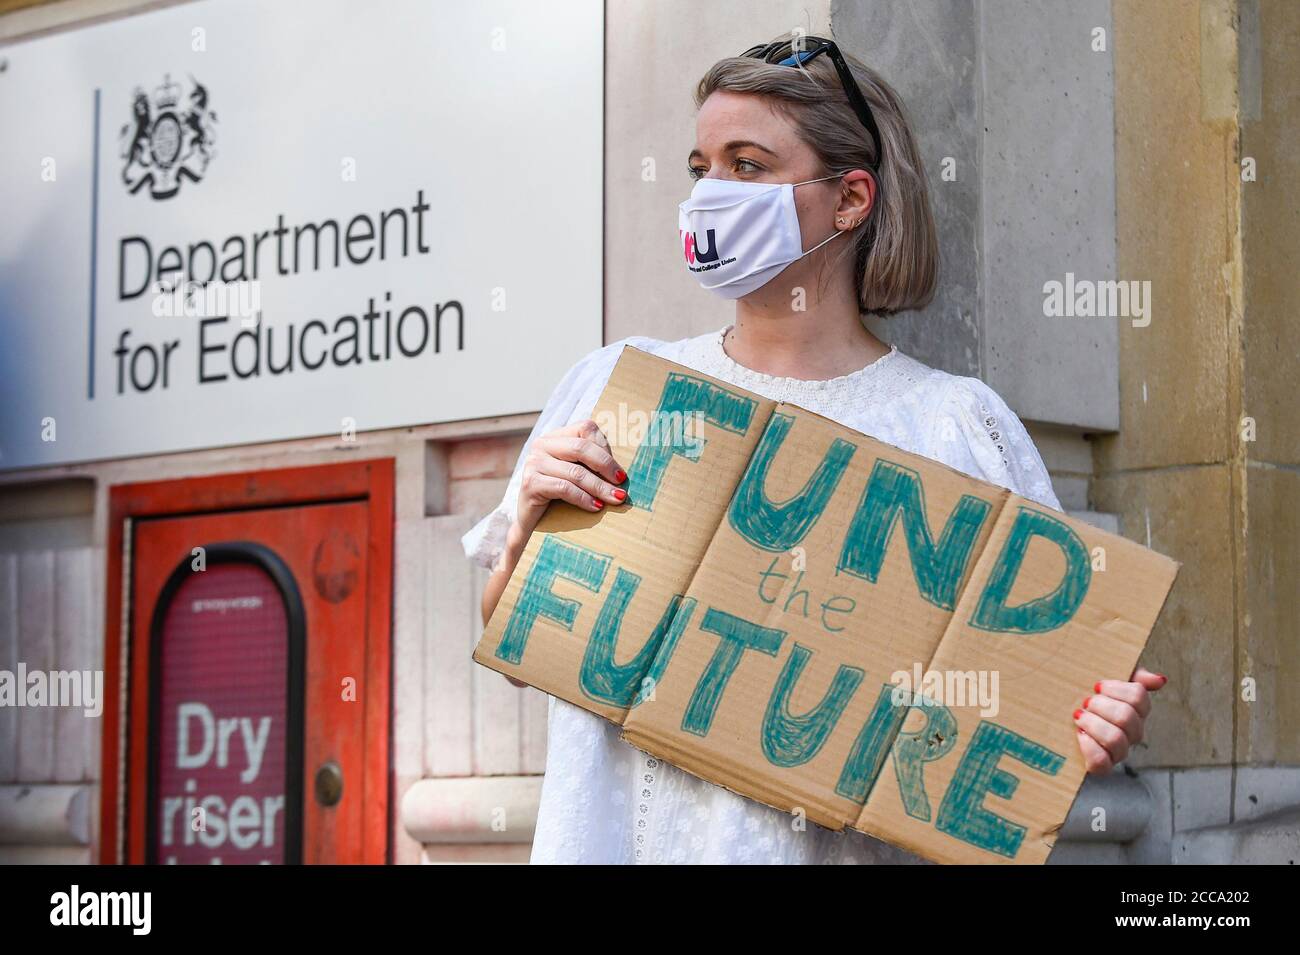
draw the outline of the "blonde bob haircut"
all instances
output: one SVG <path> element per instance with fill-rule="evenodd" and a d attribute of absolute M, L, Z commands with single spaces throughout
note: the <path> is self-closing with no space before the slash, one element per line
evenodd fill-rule
<path fill-rule="evenodd" d="M 875 205 L 856 231 L 855 243 L 843 247 L 831 264 L 832 271 L 845 254 L 854 253 L 856 293 L 861 312 L 885 315 L 926 306 L 933 298 L 937 283 L 939 257 L 936 230 L 919 153 L 897 93 L 873 70 L 845 52 L 843 56 L 878 125 L 883 156 L 877 158 L 872 138 L 855 113 L 829 57 L 823 56 L 796 67 L 770 64 L 758 59 L 734 57 L 719 60 L 700 80 L 694 97 L 698 109 L 712 93 L 721 90 L 765 96 L 793 125 L 818 158 L 826 176 L 864 169 L 874 173 L 878 187 Z M 792 34 L 776 39 L 790 41 Z"/>

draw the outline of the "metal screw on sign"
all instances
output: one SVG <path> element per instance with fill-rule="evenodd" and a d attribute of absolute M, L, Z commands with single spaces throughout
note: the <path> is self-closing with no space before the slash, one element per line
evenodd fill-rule
<path fill-rule="evenodd" d="M 329 761 L 321 766 L 316 773 L 314 787 L 317 802 L 322 806 L 329 807 L 336 805 L 341 799 L 343 787 L 343 777 L 341 769 L 335 761 Z"/>

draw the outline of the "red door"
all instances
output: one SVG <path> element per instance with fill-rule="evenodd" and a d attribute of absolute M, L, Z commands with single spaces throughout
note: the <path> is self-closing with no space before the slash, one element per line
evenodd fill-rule
<path fill-rule="evenodd" d="M 106 792 L 104 858 L 153 863 L 379 863 L 387 860 L 389 749 L 388 719 L 391 582 L 391 462 L 363 462 L 362 473 L 345 473 L 352 465 L 131 485 L 112 489 L 117 521 L 130 517 L 129 636 L 125 658 L 113 661 L 118 678 L 128 677 L 125 752 L 113 761 L 126 793 Z M 109 735 L 119 731 L 105 725 L 105 780 L 109 779 Z M 110 853 L 110 833 L 116 835 L 121 854 Z M 121 812 L 110 821 L 113 803 Z"/>

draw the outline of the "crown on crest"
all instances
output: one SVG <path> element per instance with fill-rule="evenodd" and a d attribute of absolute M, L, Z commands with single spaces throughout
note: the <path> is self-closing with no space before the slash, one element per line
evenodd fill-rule
<path fill-rule="evenodd" d="M 171 81 L 169 74 L 165 74 L 163 82 L 154 90 L 154 103 L 157 109 L 165 110 L 173 108 L 179 101 L 181 97 L 181 89 L 179 85 Z"/>

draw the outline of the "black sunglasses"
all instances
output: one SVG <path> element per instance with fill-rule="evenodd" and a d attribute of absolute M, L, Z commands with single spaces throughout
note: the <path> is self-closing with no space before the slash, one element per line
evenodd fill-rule
<path fill-rule="evenodd" d="M 771 64 L 796 67 L 807 63 L 823 53 L 828 54 L 855 113 L 872 138 L 876 159 L 873 170 L 879 165 L 882 155 L 880 134 L 870 107 L 853 77 L 850 69 L 834 41 L 821 37 L 807 36 L 751 47 L 739 56 L 746 58 L 755 58 Z"/>

